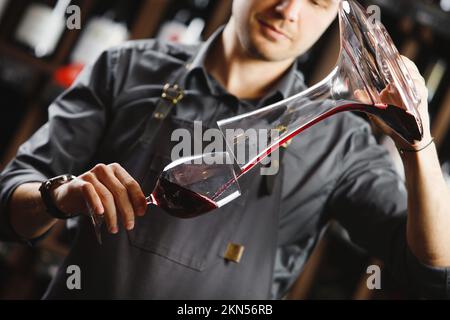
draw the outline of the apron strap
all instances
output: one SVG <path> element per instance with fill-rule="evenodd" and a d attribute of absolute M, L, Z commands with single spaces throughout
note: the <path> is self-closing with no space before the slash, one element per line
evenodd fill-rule
<path fill-rule="evenodd" d="M 171 112 L 176 105 L 183 99 L 184 95 L 184 91 L 177 82 L 184 76 L 188 69 L 182 69 L 180 72 L 175 74 L 169 82 L 164 85 L 161 97 L 151 117 L 147 122 L 144 132 L 139 139 L 138 142 L 146 146 L 150 147 L 154 142 L 164 122 L 167 117 Z"/>
<path fill-rule="evenodd" d="M 289 140 L 279 147 L 279 160 L 278 164 L 269 163 L 272 165 L 278 165 L 279 167 L 277 173 L 274 175 L 267 175 L 263 177 L 262 181 L 262 185 L 260 189 L 262 193 L 268 195 L 272 194 L 275 184 L 277 177 L 281 175 L 280 173 L 283 162 L 284 155 L 286 151 L 286 150 L 291 143 L 292 140 L 293 139 Z M 293 85 L 288 92 L 289 97 L 295 94 L 297 92 L 296 91 Z M 292 114 L 287 116 L 287 121 L 290 122 L 291 120 Z"/>
<path fill-rule="evenodd" d="M 262 177 L 260 192 L 260 195 L 270 195 L 274 192 L 274 187 L 279 176 L 281 180 L 282 179 L 281 175 L 283 175 L 280 173 L 284 155 L 286 150 L 287 146 L 284 145 L 279 148 L 279 158 L 278 163 L 274 162 L 274 160 L 271 160 L 269 165 L 276 166 L 278 166 L 278 170 L 276 174 L 272 175 L 266 175 Z"/>

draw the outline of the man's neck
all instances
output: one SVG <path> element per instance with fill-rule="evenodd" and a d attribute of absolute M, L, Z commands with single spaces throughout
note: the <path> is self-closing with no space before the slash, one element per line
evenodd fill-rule
<path fill-rule="evenodd" d="M 221 35 L 208 53 L 205 62 L 205 66 L 209 73 L 229 92 L 239 98 L 244 99 L 254 99 L 263 97 L 280 79 L 287 70 L 292 65 L 293 61 L 267 61 L 252 57 L 243 49 L 238 40 L 231 21 L 229 22 Z"/>

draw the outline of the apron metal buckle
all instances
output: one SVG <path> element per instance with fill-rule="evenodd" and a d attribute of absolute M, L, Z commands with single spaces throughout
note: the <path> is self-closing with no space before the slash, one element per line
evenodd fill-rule
<path fill-rule="evenodd" d="M 167 100 L 173 104 L 177 104 L 184 96 L 184 91 L 177 85 L 171 85 L 167 83 L 168 84 L 165 84 L 163 88 L 163 92 L 161 96 L 162 98 Z"/>

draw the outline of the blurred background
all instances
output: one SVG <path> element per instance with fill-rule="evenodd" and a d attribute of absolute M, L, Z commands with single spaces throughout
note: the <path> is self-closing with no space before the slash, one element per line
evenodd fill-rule
<path fill-rule="evenodd" d="M 14 157 L 18 146 L 46 121 L 48 106 L 54 98 L 70 85 L 83 66 L 93 61 L 103 49 L 130 39 L 160 38 L 165 40 L 193 44 L 205 39 L 229 18 L 232 0 L 16 0 L 0 0 L 0 171 Z M 365 5 L 378 5 L 381 9 L 381 19 L 402 54 L 415 61 L 424 76 L 430 93 L 429 104 L 433 135 L 439 150 L 442 167 L 449 181 L 450 167 L 450 92 L 449 88 L 450 38 L 450 0 L 373 0 L 361 2 Z M 367 266 L 381 263 L 350 243 L 345 233 L 337 223 L 332 222 L 316 248 L 304 271 L 286 298 L 293 299 L 392 299 L 413 298 L 390 279 L 388 272 L 382 272 L 382 290 L 368 290 L 366 284 Z M 0 299 L 21 299 L 40 298 L 70 247 L 71 230 L 61 222 L 46 239 L 34 248 L 0 242 Z M 310 86 L 328 74 L 336 61 L 340 45 L 337 20 L 316 45 L 299 59 L 299 66 Z M 402 168 L 397 152 L 389 140 L 377 133 L 377 139 L 390 150 L 400 172 Z"/>

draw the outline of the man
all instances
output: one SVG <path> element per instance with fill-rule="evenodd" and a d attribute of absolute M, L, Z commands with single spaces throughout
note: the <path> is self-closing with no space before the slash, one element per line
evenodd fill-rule
<path fill-rule="evenodd" d="M 253 174 L 241 180 L 243 195 L 229 205 L 201 217 L 187 220 L 172 218 L 156 207 L 146 208 L 145 194 L 150 192 L 162 167 L 170 161 L 170 133 L 176 128 L 192 128 L 193 122 L 199 120 L 207 127 L 213 127 L 216 121 L 278 101 L 305 88 L 300 73 L 296 70 L 295 59 L 313 45 L 336 17 L 338 0 L 234 0 L 230 22 L 198 49 L 149 41 L 132 42 L 104 53 L 93 67 L 85 71 L 75 84 L 51 105 L 49 122 L 21 147 L 17 156 L 1 175 L 0 186 L 2 208 L 0 225 L 4 239 L 33 241 L 47 233 L 56 222 L 55 216 L 67 217 L 80 212 L 79 231 L 70 254 L 46 294 L 46 298 L 164 298 L 171 299 L 262 298 L 282 298 L 299 273 L 326 222 L 333 217 L 345 227 L 353 241 L 384 260 L 397 279 L 424 296 L 449 297 L 450 235 L 450 208 L 447 200 L 450 194 L 442 176 L 435 146 L 432 144 L 427 114 L 427 93 L 423 80 L 413 63 L 404 59 L 422 95 L 421 114 L 424 121 L 425 137 L 413 145 L 404 145 L 393 132 L 388 131 L 403 153 L 406 177 L 406 189 L 389 160 L 387 153 L 376 144 L 366 123 L 351 113 L 342 113 L 319 123 L 296 137 L 284 153 L 283 165 L 275 181 Z M 178 83 L 186 95 L 174 108 L 155 137 L 146 136 L 149 120 L 158 104 L 164 83 Z M 44 202 L 39 191 L 42 181 L 68 172 L 78 177 L 49 189 L 50 201 Z M 69 290 L 66 286 L 66 270 L 68 265 L 78 265 L 82 271 L 82 290 Z M 104 216 L 107 228 L 103 233 L 103 246 L 97 245 L 88 217 L 92 213 Z"/>

